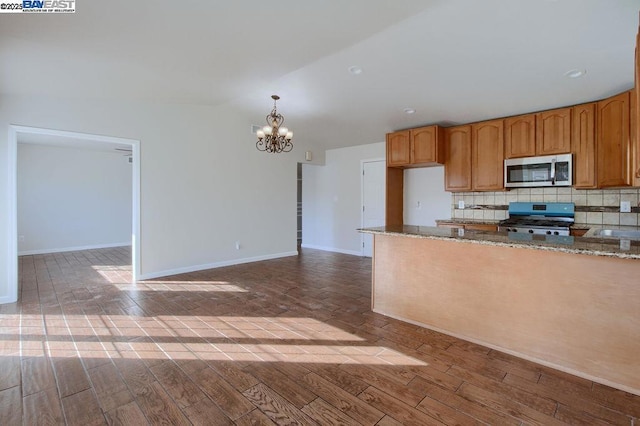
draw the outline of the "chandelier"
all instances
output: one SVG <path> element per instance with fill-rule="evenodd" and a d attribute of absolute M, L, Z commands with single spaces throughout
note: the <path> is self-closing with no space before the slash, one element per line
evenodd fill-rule
<path fill-rule="evenodd" d="M 293 132 L 281 125 L 284 123 L 284 117 L 276 111 L 276 101 L 280 99 L 278 95 L 272 95 L 271 97 L 274 101 L 274 105 L 269 115 L 266 116 L 266 120 L 268 125 L 264 127 L 256 132 L 258 139 L 256 146 L 258 150 L 273 153 L 290 152 L 293 147 L 291 140 L 293 136 Z"/>

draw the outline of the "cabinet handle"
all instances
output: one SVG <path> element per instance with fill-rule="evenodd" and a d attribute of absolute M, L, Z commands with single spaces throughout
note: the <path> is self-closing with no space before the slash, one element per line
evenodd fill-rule
<path fill-rule="evenodd" d="M 639 168 L 636 173 L 636 178 L 640 178 L 640 168 Z"/>

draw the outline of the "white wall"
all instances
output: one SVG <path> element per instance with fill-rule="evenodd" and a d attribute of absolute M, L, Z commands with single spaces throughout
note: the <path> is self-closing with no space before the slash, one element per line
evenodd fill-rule
<path fill-rule="evenodd" d="M 143 278 L 220 265 L 296 254 L 296 163 L 304 161 L 305 144 L 303 138 L 296 139 L 293 152 L 286 154 L 269 154 L 255 150 L 255 136 L 248 131 L 257 117 L 245 117 L 228 104 L 218 107 L 148 103 L 57 100 L 39 97 L 1 96 L 0 101 L 0 196 L 3 206 L 9 205 L 9 174 L 4 172 L 9 162 L 8 125 L 12 124 L 120 137 L 140 140 L 141 202 L 140 269 Z M 8 277 L 10 244 L 9 209 L 0 208 L 0 301 L 10 294 L 11 288 Z M 235 241 L 242 243 L 239 251 L 235 247 Z"/>
<path fill-rule="evenodd" d="M 130 244 L 132 227 L 132 166 L 122 153 L 30 144 L 18 144 L 17 186 L 17 211 L 19 240 L 18 245 L 19 254 L 29 254 L 53 252 L 90 247 L 102 247 Z"/>
<path fill-rule="evenodd" d="M 385 159 L 385 143 L 375 143 L 366 145 L 330 150 L 326 151 L 324 166 L 304 164 L 302 181 L 303 189 L 302 203 L 303 227 L 303 247 L 308 247 L 357 255 L 361 255 L 361 235 L 355 230 L 361 227 L 361 161 L 369 159 Z"/>
<path fill-rule="evenodd" d="M 404 173 L 404 205 L 403 209 L 404 215 L 403 220 L 406 225 L 431 226 L 436 226 L 435 219 L 449 219 L 451 216 L 451 193 L 444 191 L 444 166 L 410 169 L 406 169 Z"/>
<path fill-rule="evenodd" d="M 385 155 L 385 142 L 326 151 L 326 162 L 324 166 L 303 164 L 303 193 L 302 197 L 303 225 L 303 247 L 307 247 L 358 255 L 362 253 L 360 233 L 354 231 L 361 226 L 361 161 L 369 159 L 383 159 Z M 449 219 L 451 214 L 451 194 L 444 190 L 444 167 L 405 169 L 404 180 L 405 193 L 404 222 L 410 225 L 435 226 L 435 219 Z M 415 207 L 420 200 L 420 208 Z"/>

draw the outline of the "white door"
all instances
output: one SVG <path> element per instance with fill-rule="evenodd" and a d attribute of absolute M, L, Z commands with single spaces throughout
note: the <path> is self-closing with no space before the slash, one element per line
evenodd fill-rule
<path fill-rule="evenodd" d="M 386 163 L 382 160 L 376 161 L 366 161 L 362 163 L 362 198 L 363 202 L 362 217 L 362 225 L 364 228 L 384 226 L 385 222 L 385 183 Z M 373 236 L 370 234 L 362 234 L 363 238 L 362 245 L 363 249 L 362 252 L 363 256 L 372 257 L 373 251 Z"/>

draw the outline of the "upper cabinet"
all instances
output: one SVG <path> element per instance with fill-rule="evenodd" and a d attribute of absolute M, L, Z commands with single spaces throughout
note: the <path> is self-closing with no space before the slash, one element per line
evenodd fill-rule
<path fill-rule="evenodd" d="M 409 130 L 405 130 L 392 133 L 386 134 L 387 154 L 387 166 L 391 167 L 404 166 L 410 164 L 410 134 Z"/>
<path fill-rule="evenodd" d="M 444 140 L 443 129 L 435 124 L 431 126 L 423 127 L 410 130 L 411 152 L 411 164 L 414 165 L 440 164 L 444 162 Z"/>
<path fill-rule="evenodd" d="M 503 138 L 504 130 L 504 120 L 496 120 L 481 122 L 472 125 L 472 147 L 471 151 L 472 159 L 472 189 L 476 191 L 483 191 L 504 190 L 504 142 Z"/>
<path fill-rule="evenodd" d="M 532 114 L 527 114 L 513 117 L 509 117 L 504 120 L 505 130 L 504 134 L 505 146 L 505 158 L 514 158 L 544 155 L 562 154 L 571 152 L 571 108 L 563 108 Z"/>
<path fill-rule="evenodd" d="M 571 108 L 563 108 L 536 113 L 536 131 L 535 135 L 536 143 L 536 155 L 542 155 L 563 154 L 571 152 Z"/>
<path fill-rule="evenodd" d="M 524 115 L 506 118 L 504 121 L 504 150 L 505 158 L 512 158 L 534 156 L 536 155 L 536 114 L 527 114 Z"/>
<path fill-rule="evenodd" d="M 596 106 L 595 102 L 576 106 L 571 109 L 571 152 L 573 153 L 574 177 L 574 186 L 577 188 L 597 188 L 596 173 L 596 167 L 595 124 Z"/>
<path fill-rule="evenodd" d="M 471 145 L 472 130 L 470 125 L 463 125 L 454 127 L 446 128 L 444 133 L 445 137 L 445 190 L 454 192 L 459 191 L 470 191 L 472 187 L 472 168 Z"/>
<path fill-rule="evenodd" d="M 469 191 L 492 191 L 504 189 L 503 169 L 504 165 L 504 120 L 493 120 L 473 124 L 453 127 L 445 129 L 445 151 L 446 155 L 445 170 L 445 189 L 452 192 Z"/>
<path fill-rule="evenodd" d="M 629 164 L 631 146 L 629 131 L 630 92 L 626 92 L 619 95 L 597 102 L 596 129 L 597 186 L 601 188 L 627 186 L 631 185 L 631 176 Z"/>
<path fill-rule="evenodd" d="M 442 128 L 436 125 L 424 127 L 390 133 L 386 135 L 387 145 L 387 165 L 390 167 L 415 167 L 432 165 L 444 163 L 443 143 L 444 141 Z"/>

